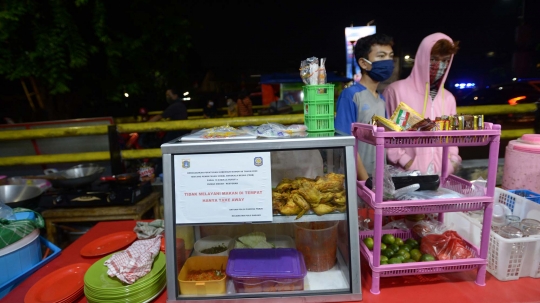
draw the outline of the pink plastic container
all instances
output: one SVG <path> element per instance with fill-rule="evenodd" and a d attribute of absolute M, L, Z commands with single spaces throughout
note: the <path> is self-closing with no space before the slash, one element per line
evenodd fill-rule
<path fill-rule="evenodd" d="M 510 142 L 506 148 L 504 170 L 503 174 L 502 187 L 505 189 L 525 189 L 540 193 L 540 153 L 530 152 L 515 149 L 517 142 L 514 140 Z"/>

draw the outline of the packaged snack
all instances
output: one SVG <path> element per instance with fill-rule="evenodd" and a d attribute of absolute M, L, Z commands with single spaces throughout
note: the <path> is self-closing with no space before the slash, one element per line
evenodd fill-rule
<path fill-rule="evenodd" d="M 411 126 L 408 130 L 411 131 L 432 131 L 437 130 L 437 123 L 436 123 L 428 118 L 424 119 Z"/>
<path fill-rule="evenodd" d="M 388 131 L 401 131 L 402 129 L 397 125 L 393 122 L 383 117 L 376 115 L 375 114 L 372 118 L 372 120 L 373 124 L 378 126 L 379 127 L 383 127 Z"/>
<path fill-rule="evenodd" d="M 413 109 L 407 105 L 403 102 L 400 103 L 392 115 L 390 119 L 393 123 L 397 124 L 402 130 L 407 130 L 413 125 L 421 121 L 423 117 Z"/>
<path fill-rule="evenodd" d="M 472 115 L 463 115 L 463 120 L 464 128 L 462 129 L 468 130 L 472 130 L 477 129 L 477 125 L 474 122 L 474 116 Z"/>
<path fill-rule="evenodd" d="M 484 115 L 476 115 L 477 119 L 475 121 L 476 129 L 481 130 L 485 129 L 484 128 Z"/>

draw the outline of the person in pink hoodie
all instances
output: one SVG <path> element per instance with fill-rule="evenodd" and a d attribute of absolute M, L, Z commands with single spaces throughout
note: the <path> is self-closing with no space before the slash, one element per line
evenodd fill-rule
<path fill-rule="evenodd" d="M 456 115 L 456 102 L 454 97 L 444 86 L 454 55 L 458 49 L 459 42 L 455 42 L 445 34 L 435 33 L 424 38 L 418 49 L 411 74 L 405 79 L 397 81 L 387 86 L 382 94 L 386 101 L 387 114 L 391 115 L 397 107 L 400 102 L 404 102 L 426 118 L 434 119 L 445 115 Z M 442 167 L 442 148 L 398 148 L 388 149 L 387 154 L 388 161 L 407 170 L 418 170 L 425 174 L 440 174 Z M 459 166 L 461 162 L 457 147 L 449 147 L 449 162 L 448 173 L 453 173 Z"/>

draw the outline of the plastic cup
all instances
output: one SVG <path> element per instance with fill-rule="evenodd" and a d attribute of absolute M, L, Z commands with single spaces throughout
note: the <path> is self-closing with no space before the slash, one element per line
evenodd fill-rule
<path fill-rule="evenodd" d="M 295 235 L 296 249 L 303 254 L 307 270 L 314 272 L 321 272 L 329 270 L 335 265 L 336 260 L 338 229 L 337 230 L 338 222 L 336 221 L 329 221 L 325 222 L 313 222 L 295 223 Z"/>
<path fill-rule="evenodd" d="M 509 225 L 518 228 L 520 228 L 520 224 L 521 218 L 518 216 L 512 215 L 508 215 L 510 216 L 506 216 L 506 221 L 508 226 Z"/>

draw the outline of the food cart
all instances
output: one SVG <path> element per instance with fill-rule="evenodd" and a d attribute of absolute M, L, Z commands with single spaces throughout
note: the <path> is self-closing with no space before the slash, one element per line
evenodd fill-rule
<path fill-rule="evenodd" d="M 361 300 L 360 264 L 354 157 L 354 137 L 337 135 L 326 137 L 311 134 L 303 138 L 226 139 L 213 141 L 171 142 L 163 145 L 165 222 L 166 226 L 167 290 L 168 302 L 192 302 L 204 300 L 262 301 L 266 302 L 279 301 L 284 297 L 293 302 L 337 302 Z M 308 195 L 321 195 L 320 204 L 311 203 Z M 214 276 L 205 280 L 205 273 Z"/>

